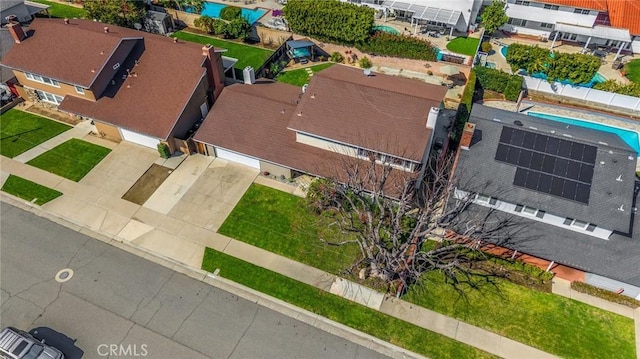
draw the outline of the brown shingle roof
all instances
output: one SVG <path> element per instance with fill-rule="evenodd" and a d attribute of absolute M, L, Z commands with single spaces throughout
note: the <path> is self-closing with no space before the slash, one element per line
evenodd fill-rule
<path fill-rule="evenodd" d="M 69 25 L 64 25 L 63 20 L 45 19 L 35 19 L 30 25 L 28 33 L 32 35 L 17 46 L 3 58 L 2 63 L 6 66 L 20 70 L 35 73 L 69 83 L 85 87 L 89 87 L 108 58 L 118 45 L 123 37 L 141 37 L 139 32 L 131 34 L 128 30 L 124 33 L 118 27 L 110 26 L 110 34 L 105 34 L 103 30 L 105 25 L 82 20 L 71 20 Z M 85 22 L 92 23 L 92 28 L 98 28 L 97 32 L 80 24 Z"/>
<path fill-rule="evenodd" d="M 59 109 L 163 139 L 167 138 L 200 80 L 207 73 L 203 66 L 204 58 L 201 45 L 181 42 L 175 44 L 172 39 L 162 36 L 109 25 L 109 34 L 104 33 L 103 28 L 106 24 L 85 20 L 71 20 L 68 26 L 60 19 L 38 19 L 32 21 L 30 29 L 35 29 L 33 36 L 14 46 L 7 57 L 12 56 L 13 59 L 28 59 L 29 70 L 35 73 L 46 75 L 64 81 L 69 81 L 74 76 L 86 78 L 86 74 L 95 75 L 89 70 L 96 66 L 95 54 L 97 49 L 105 48 L 107 44 L 115 44 L 122 38 L 143 37 L 139 45 L 122 65 L 114 77 L 115 85 L 109 85 L 102 96 L 95 102 L 71 96 L 66 96 Z M 58 57 L 52 63 L 47 55 L 51 52 L 59 54 L 59 48 L 69 49 L 71 53 L 68 57 L 74 60 L 75 68 Z M 127 68 L 136 73 L 136 77 L 121 79 Z M 134 66 L 134 59 L 140 60 L 138 66 Z M 100 57 L 101 61 L 106 61 L 105 57 Z"/>
<path fill-rule="evenodd" d="M 296 142 L 295 132 L 285 128 L 296 108 L 295 102 L 300 92 L 300 87 L 291 85 L 263 80 L 253 85 L 237 84 L 226 86 L 194 137 L 195 140 L 233 151 L 310 174 L 326 177 L 344 177 L 344 170 L 340 164 L 351 164 L 355 161 L 364 162 L 340 154 Z M 414 176 L 416 174 L 393 170 L 394 183 L 403 183 L 401 178 Z"/>
<path fill-rule="evenodd" d="M 425 127 L 430 107 L 439 107 L 447 91 L 443 86 L 432 85 L 416 80 L 380 74 L 365 76 L 362 70 L 345 66 L 335 65 L 313 76 L 306 92 L 301 98 L 294 115 L 289 123 L 289 128 L 320 137 L 410 159 L 420 161 L 430 135 L 430 130 Z"/>

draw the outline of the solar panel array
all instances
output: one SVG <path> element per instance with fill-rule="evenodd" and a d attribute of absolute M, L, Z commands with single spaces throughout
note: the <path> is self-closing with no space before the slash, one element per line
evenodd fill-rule
<path fill-rule="evenodd" d="M 597 147 L 529 131 L 503 126 L 495 158 L 498 161 L 517 166 L 513 184 L 517 186 L 588 204 L 597 151 Z"/>

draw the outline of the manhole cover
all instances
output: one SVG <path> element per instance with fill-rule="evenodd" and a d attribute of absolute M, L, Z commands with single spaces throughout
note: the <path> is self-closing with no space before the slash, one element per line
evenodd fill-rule
<path fill-rule="evenodd" d="M 66 268 L 68 269 L 63 269 L 58 272 L 55 277 L 55 280 L 58 282 L 62 283 L 68 281 L 73 275 L 73 271 L 74 270 Z"/>

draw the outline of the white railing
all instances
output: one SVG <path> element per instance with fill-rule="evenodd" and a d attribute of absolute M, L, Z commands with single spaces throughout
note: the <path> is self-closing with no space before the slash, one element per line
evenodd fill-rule
<path fill-rule="evenodd" d="M 523 75 L 526 86 L 528 90 L 576 99 L 587 102 L 603 105 L 609 107 L 614 107 L 622 109 L 634 111 L 640 111 L 640 98 L 631 96 L 587 88 L 568 85 L 556 82 L 551 84 L 545 80 L 524 76 Z"/>

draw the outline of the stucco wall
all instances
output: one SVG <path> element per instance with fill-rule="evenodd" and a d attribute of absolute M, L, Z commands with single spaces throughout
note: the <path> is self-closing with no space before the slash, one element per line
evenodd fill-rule
<path fill-rule="evenodd" d="M 58 81 L 60 87 L 51 86 L 51 85 L 27 79 L 24 73 L 16 70 L 13 71 L 13 72 L 18 82 L 24 86 L 64 97 L 65 95 L 70 95 L 90 100 L 95 101 L 95 97 L 92 91 L 88 89 L 84 89 L 84 95 L 77 93 L 74 86 Z"/>

